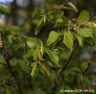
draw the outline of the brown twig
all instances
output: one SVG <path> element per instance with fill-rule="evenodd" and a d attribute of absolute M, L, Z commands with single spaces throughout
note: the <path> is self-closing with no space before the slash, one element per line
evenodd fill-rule
<path fill-rule="evenodd" d="M 10 58 L 6 57 L 7 55 L 5 55 L 3 54 L 4 59 L 6 60 L 6 65 L 7 63 L 8 68 L 10 71 L 10 72 L 16 83 L 16 88 L 19 94 L 22 94 L 21 87 L 20 88 L 20 83 L 18 83 L 18 81 L 13 70 L 11 65 L 9 61 L 17 52 L 16 50 L 16 53 L 11 56 L 8 57 Z M 5 54 L 7 53 L 8 54 L 8 52 L 5 47 L 3 47 L 4 51 L 5 52 L 7 52 Z"/>
<path fill-rule="evenodd" d="M 10 72 L 12 75 L 12 76 L 14 79 L 16 83 L 16 87 L 18 91 L 19 94 L 23 94 L 22 93 L 20 86 L 20 84 L 16 81 L 18 81 L 15 75 L 11 65 L 10 66 L 9 60 L 6 60 L 8 68 L 9 68 Z"/>

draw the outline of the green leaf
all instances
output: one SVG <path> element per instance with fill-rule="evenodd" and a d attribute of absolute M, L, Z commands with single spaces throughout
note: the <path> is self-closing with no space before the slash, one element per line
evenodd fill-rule
<path fill-rule="evenodd" d="M 10 90 L 7 88 L 6 90 L 6 94 L 12 94 Z"/>
<path fill-rule="evenodd" d="M 72 9 L 73 10 L 76 12 L 78 11 L 75 5 L 70 2 L 68 2 L 68 4 Z"/>
<path fill-rule="evenodd" d="M 2 57 L 1 58 L 1 63 L 6 64 L 6 60 Z"/>
<path fill-rule="evenodd" d="M 88 67 L 89 62 L 88 64 L 88 62 L 85 62 L 81 64 L 81 68 L 84 73 Z"/>
<path fill-rule="evenodd" d="M 8 8 L 6 8 L 2 6 L 0 6 L 0 13 L 1 13 L 5 14 L 10 13 L 10 9 Z"/>
<path fill-rule="evenodd" d="M 47 39 L 48 45 L 49 45 L 56 41 L 62 34 L 63 33 L 54 32 L 56 31 L 51 31 L 49 35 L 48 40 Z"/>
<path fill-rule="evenodd" d="M 78 34 L 82 37 L 93 37 L 93 33 L 92 29 L 88 28 L 77 28 L 76 30 Z"/>
<path fill-rule="evenodd" d="M 85 10 L 83 10 L 80 14 L 77 20 L 78 23 L 81 24 L 87 22 L 88 22 L 89 18 L 89 15 L 87 11 Z"/>
<path fill-rule="evenodd" d="M 33 78 L 36 72 L 37 64 L 37 62 L 35 62 L 32 64 L 33 68 L 31 74 L 31 75 Z"/>
<path fill-rule="evenodd" d="M 33 57 L 35 61 L 38 57 L 38 53 L 39 47 L 36 47 L 38 48 L 34 51 L 33 56 Z"/>
<path fill-rule="evenodd" d="M 27 53 L 24 57 L 24 58 L 28 58 L 34 55 L 33 54 L 33 53 L 35 49 L 31 48 L 32 49 L 29 49 Z"/>
<path fill-rule="evenodd" d="M 78 41 L 80 46 L 83 46 L 83 38 L 77 34 L 75 32 L 74 34 Z"/>
<path fill-rule="evenodd" d="M 36 49 L 37 46 L 42 44 L 42 41 L 36 38 L 28 38 L 26 42 L 27 44 L 30 48 L 34 48 L 35 47 Z"/>
<path fill-rule="evenodd" d="M 77 12 L 78 11 L 75 5 L 70 2 L 69 2 L 65 3 L 66 4 L 62 7 L 61 8 L 61 9 L 65 9 L 70 10 Z"/>
<path fill-rule="evenodd" d="M 44 54 L 41 54 L 41 51 L 39 45 L 34 52 L 33 55 L 34 60 L 38 60 L 37 59 L 43 60 L 42 55 Z"/>
<path fill-rule="evenodd" d="M 15 33 L 22 32 L 22 29 L 18 26 L 7 25 L 6 29 L 7 27 L 7 29 L 13 31 L 11 32 L 16 31 Z"/>
<path fill-rule="evenodd" d="M 35 30 L 35 35 L 37 35 L 39 33 L 43 26 L 45 26 L 46 22 L 46 18 L 47 17 L 43 16 L 38 23 Z"/>
<path fill-rule="evenodd" d="M 8 35 L 8 39 L 11 44 L 13 41 L 14 35 L 12 34 L 10 35 Z"/>
<path fill-rule="evenodd" d="M 58 28 L 63 29 L 68 28 L 68 21 L 67 17 L 63 16 L 61 19 L 61 17 L 56 19 L 56 21 L 54 25 L 55 28 Z"/>
<path fill-rule="evenodd" d="M 49 50 L 51 49 L 45 48 L 44 47 L 45 51 L 53 62 L 58 65 L 59 61 L 59 58 L 56 52 Z"/>
<path fill-rule="evenodd" d="M 70 33 L 69 35 L 65 30 L 64 35 L 64 37 L 63 41 L 67 48 L 68 47 L 72 52 L 73 46 L 73 40 L 71 36 L 70 37 Z"/>
<path fill-rule="evenodd" d="M 46 92 L 41 89 L 35 89 L 37 90 L 31 90 L 33 91 L 29 94 L 46 94 Z"/>
<path fill-rule="evenodd" d="M 83 83 L 87 85 L 88 86 L 90 86 L 90 79 L 89 81 L 88 77 L 83 76 Z"/>

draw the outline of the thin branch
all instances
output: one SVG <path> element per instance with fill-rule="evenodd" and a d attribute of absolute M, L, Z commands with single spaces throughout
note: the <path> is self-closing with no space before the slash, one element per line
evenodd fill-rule
<path fill-rule="evenodd" d="M 77 43 L 74 48 L 69 57 L 69 58 L 65 63 L 62 69 L 59 74 L 59 77 L 56 79 L 53 90 L 52 89 L 52 94 L 55 94 L 56 89 L 58 84 L 57 80 L 62 76 L 62 74 L 67 67 L 67 66 L 71 60 L 73 55 L 75 51 L 78 46 Z"/>
<path fill-rule="evenodd" d="M 62 75 L 63 71 L 64 71 L 71 60 L 73 55 L 75 51 L 78 46 L 79 45 L 75 45 L 75 46 L 69 57 L 69 59 L 65 62 L 63 67 L 61 71 L 60 70 L 60 75 Z"/>
<path fill-rule="evenodd" d="M 8 57 L 10 58 L 5 57 L 7 56 L 8 52 L 7 50 L 5 49 L 7 48 L 3 47 L 4 51 L 5 52 L 7 52 L 7 53 L 2 54 L 4 55 L 3 56 L 6 61 L 6 65 L 7 63 L 8 68 L 10 71 L 10 72 L 16 83 L 16 88 L 19 94 L 22 94 L 21 87 L 20 88 L 20 83 L 17 82 L 17 79 L 11 65 L 9 61 L 17 52 L 16 50 L 16 53 L 14 55 L 10 56 Z M 5 54 L 6 54 L 5 56 L 4 54 Z"/>
<path fill-rule="evenodd" d="M 11 56 L 7 59 L 9 60 L 12 59 L 15 55 L 16 57 L 16 55 L 20 48 L 18 49 L 17 49 L 15 53 Z"/>
<path fill-rule="evenodd" d="M 19 93 L 19 94 L 23 94 L 22 93 L 20 86 L 20 85 L 17 81 L 17 79 L 15 75 L 11 66 L 9 62 L 9 60 L 6 60 L 8 67 L 12 75 L 12 76 L 14 79 L 16 83 L 16 87 Z"/>
<path fill-rule="evenodd" d="M 29 76 L 29 72 L 30 74 L 32 70 L 32 66 L 31 68 L 22 78 L 18 80 L 18 83 L 20 83 L 23 79 L 27 77 L 28 74 Z"/>

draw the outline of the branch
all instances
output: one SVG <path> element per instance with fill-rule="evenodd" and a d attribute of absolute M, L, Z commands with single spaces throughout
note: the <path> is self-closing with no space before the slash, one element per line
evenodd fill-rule
<path fill-rule="evenodd" d="M 60 73 L 61 76 L 63 72 L 64 71 L 71 60 L 73 55 L 75 51 L 78 46 L 79 45 L 75 45 L 75 46 L 69 57 L 69 58 L 65 63 Z"/>
<path fill-rule="evenodd" d="M 22 78 L 18 80 L 18 83 L 20 83 L 23 79 L 27 77 L 28 74 L 29 76 L 29 74 L 32 70 L 32 66 L 31 68 Z"/>
<path fill-rule="evenodd" d="M 7 64 L 8 67 L 12 75 L 12 76 L 14 79 L 16 83 L 16 87 L 19 93 L 19 94 L 23 94 L 22 93 L 20 86 L 20 85 L 17 81 L 17 79 L 13 71 L 12 67 L 9 62 L 9 60 L 6 60 Z"/>
<path fill-rule="evenodd" d="M 9 61 L 15 54 L 11 56 L 10 55 L 8 59 L 6 56 L 8 56 L 3 54 L 4 59 L 6 60 L 6 65 L 7 63 L 8 68 L 10 71 L 10 72 L 16 83 L 16 88 L 19 94 L 23 94 L 22 93 L 20 86 L 20 85 L 17 81 L 17 79 L 11 65 Z M 5 47 L 3 47 L 4 51 L 7 52 L 8 55 L 8 52 Z"/>
<path fill-rule="evenodd" d="M 67 67 L 67 66 L 71 60 L 73 55 L 75 51 L 78 46 L 77 43 L 74 48 L 69 57 L 69 58 L 65 63 L 62 69 L 59 74 L 59 77 L 57 78 L 56 79 L 53 90 L 52 89 L 52 94 L 55 94 L 55 91 L 57 87 L 58 83 L 58 81 L 57 81 L 60 77 L 61 75 L 62 77 L 62 74 Z"/>

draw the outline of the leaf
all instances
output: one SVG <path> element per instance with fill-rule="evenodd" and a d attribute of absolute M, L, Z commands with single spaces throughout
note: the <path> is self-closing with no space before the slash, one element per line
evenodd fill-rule
<path fill-rule="evenodd" d="M 6 60 L 2 57 L 1 58 L 1 63 L 6 64 Z"/>
<path fill-rule="evenodd" d="M 78 34 L 82 37 L 93 37 L 93 33 L 92 29 L 88 28 L 77 28 L 76 30 Z"/>
<path fill-rule="evenodd" d="M 58 56 L 55 52 L 50 50 L 51 49 L 45 48 L 44 47 L 45 51 L 53 62 L 58 65 L 59 61 L 59 57 Z"/>
<path fill-rule="evenodd" d="M 87 77 L 83 76 L 83 83 L 88 86 L 90 86 L 90 81 Z"/>
<path fill-rule="evenodd" d="M 22 29 L 18 26 L 7 25 L 6 29 L 7 27 L 7 29 L 13 31 L 11 32 L 16 31 L 15 33 L 22 32 Z"/>
<path fill-rule="evenodd" d="M 73 10 L 76 12 L 78 11 L 75 5 L 70 2 L 68 2 L 68 4 L 72 9 Z"/>
<path fill-rule="evenodd" d="M 56 31 L 51 31 L 50 33 L 47 41 L 48 45 L 49 45 L 56 41 L 62 34 L 63 33 L 54 32 Z"/>
<path fill-rule="evenodd" d="M 34 48 L 35 47 L 36 49 L 37 46 L 42 44 L 42 41 L 36 38 L 28 38 L 26 42 L 27 44 L 30 48 Z"/>
<path fill-rule="evenodd" d="M 32 90 L 31 94 L 48 94 L 46 92 L 41 89 L 34 89 L 36 90 Z"/>
<path fill-rule="evenodd" d="M 49 78 L 50 72 L 50 71 L 47 65 L 48 64 L 42 63 L 43 66 L 45 71 L 46 71 L 46 72 Z"/>
<path fill-rule="evenodd" d="M 32 48 L 30 49 L 29 49 L 27 53 L 24 57 L 24 58 L 28 58 L 32 56 L 33 56 L 34 49 Z"/>
<path fill-rule="evenodd" d="M 6 14 L 10 13 L 10 9 L 8 8 L 6 8 L 2 6 L 0 6 L 0 13 Z"/>
<path fill-rule="evenodd" d="M 34 60 L 41 59 L 39 60 L 43 60 L 42 55 L 44 54 L 41 54 L 40 47 L 38 46 L 34 52 L 33 55 Z"/>
<path fill-rule="evenodd" d="M 81 11 L 81 12 L 77 20 L 78 23 L 81 24 L 87 22 L 88 22 L 89 18 L 89 15 L 87 11 L 85 10 Z"/>
<path fill-rule="evenodd" d="M 77 34 L 75 32 L 74 34 L 78 41 L 80 46 L 83 46 L 83 38 Z"/>
<path fill-rule="evenodd" d="M 35 35 L 37 35 L 39 33 L 43 26 L 45 26 L 46 21 L 46 17 L 44 16 L 43 16 L 38 23 L 35 30 Z"/>
<path fill-rule="evenodd" d="M 70 33 L 69 35 L 65 30 L 64 35 L 64 37 L 63 41 L 67 48 L 68 47 L 72 52 L 73 46 L 73 40 L 71 36 L 70 37 Z"/>
<path fill-rule="evenodd" d="M 11 44 L 13 41 L 14 35 L 12 34 L 10 35 L 8 35 L 8 39 Z"/>
<path fill-rule="evenodd" d="M 31 74 L 32 77 L 34 77 L 36 70 L 37 66 L 37 62 L 34 62 L 33 64 L 33 68 Z"/>
<path fill-rule="evenodd" d="M 61 9 L 65 9 L 70 10 L 77 12 L 78 11 L 75 5 L 70 2 L 65 2 L 65 3 L 62 7 L 61 5 Z"/>
<path fill-rule="evenodd" d="M 35 61 L 38 57 L 38 53 L 39 47 L 36 47 L 38 48 L 34 51 L 33 56 L 33 57 Z"/>
<path fill-rule="evenodd" d="M 61 19 L 61 17 L 56 19 L 56 21 L 54 25 L 55 28 L 58 28 L 63 29 L 68 28 L 68 21 L 67 17 L 63 16 Z"/>
<path fill-rule="evenodd" d="M 12 94 L 10 90 L 7 88 L 6 89 L 6 94 Z"/>
<path fill-rule="evenodd" d="M 81 68 L 84 73 L 88 67 L 89 62 L 88 64 L 88 62 L 85 62 L 81 64 Z"/>

